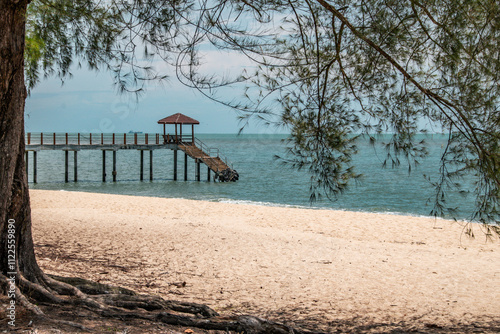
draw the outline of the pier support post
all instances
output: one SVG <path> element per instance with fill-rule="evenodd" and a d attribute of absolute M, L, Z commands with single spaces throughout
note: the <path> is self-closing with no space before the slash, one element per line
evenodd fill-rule
<path fill-rule="evenodd" d="M 106 150 L 102 150 L 103 155 L 102 160 L 102 182 L 106 182 Z"/>
<path fill-rule="evenodd" d="M 200 163 L 201 165 L 200 159 L 196 159 L 196 180 L 199 181 L 200 181 Z"/>
<path fill-rule="evenodd" d="M 65 183 L 68 183 L 69 181 L 69 151 L 67 150 L 65 150 Z"/>
<path fill-rule="evenodd" d="M 174 165 L 173 168 L 174 168 L 173 175 L 174 181 L 177 181 L 177 164 L 178 154 L 178 150 L 176 149 L 174 149 L 174 153 L 173 160 L 174 158 L 173 165 Z"/>
<path fill-rule="evenodd" d="M 149 153 L 150 159 L 150 181 L 153 181 L 153 150 L 150 150 L 150 155 Z"/>
<path fill-rule="evenodd" d="M 28 159 L 29 161 L 28 151 L 25 151 L 25 165 L 26 171 L 27 181 L 28 179 L 29 172 Z"/>
<path fill-rule="evenodd" d="M 210 167 L 207 167 L 207 181 L 210 182 L 211 180 L 211 171 Z"/>
<path fill-rule="evenodd" d="M 187 173 L 188 167 L 188 156 L 186 152 L 184 155 L 184 181 L 187 181 L 188 177 Z"/>
<path fill-rule="evenodd" d="M 117 178 L 116 179 L 117 174 L 116 165 L 116 150 L 113 150 L 113 173 L 112 171 L 113 178 L 113 182 L 116 182 Z"/>
<path fill-rule="evenodd" d="M 77 152 L 75 149 L 74 154 L 74 182 L 77 182 L 78 178 L 77 165 Z"/>
<path fill-rule="evenodd" d="M 37 183 L 37 151 L 33 151 L 33 182 L 36 183 Z"/>
<path fill-rule="evenodd" d="M 140 150 L 140 181 L 143 181 L 144 177 L 144 150 Z"/>

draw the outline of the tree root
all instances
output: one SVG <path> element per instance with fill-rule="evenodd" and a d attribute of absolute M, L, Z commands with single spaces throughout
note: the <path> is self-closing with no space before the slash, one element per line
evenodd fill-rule
<path fill-rule="evenodd" d="M 73 291 L 72 295 L 81 294 L 93 295 L 110 294 L 137 295 L 137 293 L 131 290 L 125 288 L 113 286 L 105 284 L 94 282 L 80 278 L 74 277 L 64 277 L 53 275 L 47 274 L 47 281 L 53 284 L 66 287 L 70 290 Z"/>
<path fill-rule="evenodd" d="M 31 298 L 41 302 L 45 302 L 59 304 L 67 303 L 66 299 L 59 298 L 53 291 L 49 291 L 47 287 L 43 286 L 40 284 L 32 282 L 28 280 L 22 275 L 18 275 L 17 278 L 19 288 L 21 291 L 23 293 Z"/>
<path fill-rule="evenodd" d="M 285 325 L 269 321 L 252 316 L 218 317 L 205 319 L 201 319 L 189 317 L 178 316 L 167 313 L 159 313 L 156 319 L 157 320 L 167 324 L 194 327 L 209 330 L 217 330 L 232 331 L 237 333 L 258 334 L 297 334 L 314 333 L 312 332 L 299 330 Z"/>
<path fill-rule="evenodd" d="M 105 306 L 90 298 L 89 298 L 87 294 L 77 287 L 70 283 L 65 281 L 60 277 L 43 274 L 43 278 L 47 284 L 48 284 L 59 293 L 64 295 L 68 295 L 77 297 L 76 302 L 87 306 L 93 308 L 103 309 Z M 61 278 L 60 280 L 56 278 Z"/>
<path fill-rule="evenodd" d="M 64 320 L 57 320 L 46 316 L 40 308 L 31 302 L 18 286 L 15 286 L 15 300 L 26 310 L 40 319 L 56 325 L 65 325 L 85 331 L 90 332 L 91 330 L 80 324 Z M 26 280 L 25 278 L 19 275 L 17 277 L 20 283 L 19 285 L 31 292 L 36 291 L 36 296 L 41 297 L 44 302 L 56 303 L 63 301 L 50 293 L 50 292 L 39 285 Z M 11 284 L 4 275 L 0 274 L 0 286 L 4 289 Z M 29 296 L 32 300 L 34 295 L 33 294 Z"/>
<path fill-rule="evenodd" d="M 62 325 L 66 325 L 85 331 L 92 331 L 81 324 L 65 321 L 48 319 L 39 308 L 29 301 L 28 298 L 42 302 L 46 305 L 56 306 L 61 304 L 81 306 L 101 317 L 120 319 L 137 319 L 177 326 L 187 326 L 207 330 L 217 330 L 236 333 L 261 334 L 311 334 L 312 332 L 296 329 L 285 325 L 246 315 L 226 317 L 222 316 L 207 306 L 201 304 L 166 300 L 157 296 L 141 295 L 127 289 L 94 282 L 78 278 L 69 278 L 43 274 L 43 280 L 47 287 L 28 281 L 20 275 L 18 276 L 20 285 L 18 301 L 22 301 L 28 310 L 42 319 Z M 29 294 L 22 294 L 28 290 Z M 7 280 L 3 277 L 5 284 Z"/>
<path fill-rule="evenodd" d="M 23 294 L 17 285 L 15 284 L 14 289 L 15 300 L 21 304 L 22 306 L 33 314 L 38 315 L 44 315 L 40 308 L 35 305 L 29 301 L 27 297 Z M 5 292 L 9 291 L 10 295 L 12 285 L 11 284 L 7 277 L 0 273 L 0 286 L 2 291 Z"/>

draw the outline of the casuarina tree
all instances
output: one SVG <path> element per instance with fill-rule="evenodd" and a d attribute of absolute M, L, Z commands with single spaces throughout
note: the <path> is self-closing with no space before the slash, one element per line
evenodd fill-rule
<path fill-rule="evenodd" d="M 387 161 L 397 166 L 405 159 L 410 167 L 426 154 L 426 143 L 415 140 L 415 135 L 431 126 L 450 134 L 441 161 L 439 180 L 430 180 L 436 188 L 433 213 L 439 215 L 447 211 L 446 195 L 449 188 L 460 187 L 460 177 L 468 175 L 475 179 L 469 191 L 477 203 L 471 218 L 486 223 L 488 233 L 497 231 L 500 178 L 500 114 L 498 110 L 500 61 L 500 6 L 497 1 L 416 0 L 394 1 L 366 0 L 352 1 L 294 0 L 181 1 L 0 0 L 0 181 L 0 284 L 17 302 L 41 317 L 46 317 L 38 301 L 58 305 L 83 305 L 101 315 L 111 317 L 137 317 L 170 323 L 224 330 L 287 333 L 294 329 L 251 317 L 220 318 L 214 311 L 203 305 L 166 301 L 156 297 L 139 296 L 123 289 L 117 289 L 111 294 L 102 294 L 112 288 L 88 282 L 84 293 L 79 281 L 46 275 L 37 265 L 32 237 L 29 195 L 24 162 L 24 102 L 30 90 L 41 78 L 52 75 L 68 79 L 74 66 L 86 66 L 91 70 L 108 71 L 113 76 L 118 92 L 140 94 L 147 81 L 165 79 L 150 66 L 155 60 L 171 64 L 180 80 L 211 98 L 238 110 L 243 118 L 253 117 L 283 125 L 291 131 L 287 161 L 297 168 L 307 168 L 311 174 L 311 193 L 313 198 L 322 193 L 332 198 L 341 193 L 358 174 L 351 165 L 358 135 L 364 135 L 374 140 L 377 133 L 394 133 L 387 145 Z M 255 70 L 242 72 L 232 78 L 218 77 L 201 66 L 199 49 L 206 46 L 245 55 L 255 63 Z M 218 93 L 228 85 L 242 88 L 245 98 L 237 101 L 222 99 Z M 133 311 L 138 308 L 152 311 L 146 314 Z"/>

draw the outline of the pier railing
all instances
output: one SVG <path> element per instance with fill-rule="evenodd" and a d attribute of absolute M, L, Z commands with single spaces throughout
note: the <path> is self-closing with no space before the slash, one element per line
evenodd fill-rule
<path fill-rule="evenodd" d="M 83 134 L 79 133 L 26 133 L 25 143 L 28 145 L 105 145 L 126 145 L 130 144 L 141 145 L 160 145 L 164 144 L 163 135 L 155 133 L 87 133 Z"/>
<path fill-rule="evenodd" d="M 192 143 L 192 135 L 175 136 L 170 134 L 165 135 L 156 133 L 26 133 L 25 138 L 26 145 L 133 145 L 157 145 L 181 143 Z"/>
<path fill-rule="evenodd" d="M 151 133 L 79 133 L 26 133 L 25 140 L 26 148 L 25 157 L 26 167 L 28 171 L 28 153 L 33 152 L 33 182 L 37 183 L 37 152 L 43 150 L 62 150 L 65 154 L 65 182 L 69 182 L 69 154 L 72 150 L 74 157 L 74 180 L 77 181 L 77 155 L 80 150 L 102 150 L 103 156 L 102 160 L 103 182 L 106 182 L 106 151 L 113 151 L 113 181 L 116 181 L 117 170 L 116 165 L 116 159 L 117 151 L 123 149 L 133 149 L 140 150 L 140 179 L 143 180 L 144 159 L 144 151 L 149 149 L 150 163 L 150 180 L 153 181 L 153 151 L 157 149 L 168 149 L 175 150 L 174 159 L 174 180 L 177 180 L 177 149 L 181 149 L 189 155 L 183 146 L 194 147 L 198 151 L 202 151 L 202 155 L 190 156 L 196 159 L 197 167 L 196 179 L 200 181 L 200 161 L 208 165 L 207 179 L 210 180 L 210 170 L 219 171 L 220 163 L 224 161 L 225 165 L 221 170 L 226 171 L 228 166 L 232 169 L 232 165 L 226 157 L 222 155 L 217 148 L 211 148 L 191 134 L 185 136 Z M 233 179 L 224 179 L 217 175 L 219 182 L 234 181 Z M 187 159 L 185 159 L 185 175 L 183 179 L 187 180 Z"/>
<path fill-rule="evenodd" d="M 215 148 L 207 146 L 207 145 L 197 138 L 195 138 L 195 145 L 210 156 L 211 157 L 215 157 L 219 158 L 228 166 L 232 167 L 233 166 L 231 162 L 227 157 L 222 154 L 218 148 Z"/>
<path fill-rule="evenodd" d="M 174 136 L 169 134 L 165 135 L 156 133 L 26 133 L 25 138 L 26 145 L 90 145 L 94 146 L 105 145 L 160 145 L 176 143 L 176 139 L 180 143 L 192 145 L 192 135 Z M 221 159 L 228 166 L 232 168 L 232 164 L 227 157 L 222 154 L 218 148 L 210 147 L 197 138 L 195 138 L 195 145 L 211 157 L 216 157 Z"/>

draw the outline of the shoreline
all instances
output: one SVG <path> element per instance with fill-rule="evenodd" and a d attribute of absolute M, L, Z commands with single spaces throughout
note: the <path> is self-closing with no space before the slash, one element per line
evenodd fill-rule
<path fill-rule="evenodd" d="M 104 283 L 123 286 L 142 293 L 157 294 L 164 298 L 203 303 L 223 314 L 242 312 L 276 320 L 283 318 L 300 323 L 318 323 L 318 329 L 326 330 L 335 322 L 357 319 L 366 323 L 428 323 L 444 326 L 452 324 L 491 320 L 499 321 L 500 293 L 496 288 L 500 283 L 500 244 L 498 238 L 487 243 L 478 231 L 475 240 L 465 237 L 460 223 L 439 219 L 374 213 L 275 207 L 194 200 L 64 191 L 30 190 L 35 248 L 40 267 L 48 273 L 64 276 L 76 276 Z"/>
<path fill-rule="evenodd" d="M 175 200 L 195 201 L 211 203 L 221 203 L 239 205 L 245 205 L 263 207 L 293 209 L 300 209 L 316 211 L 333 211 L 353 213 L 381 215 L 402 216 L 400 217 L 418 218 L 451 221 L 459 223 L 468 224 L 482 225 L 482 223 L 475 221 L 470 221 L 466 219 L 456 219 L 444 217 L 435 217 L 430 215 L 393 211 L 367 211 L 326 207 L 316 206 L 309 206 L 297 204 L 289 204 L 268 202 L 264 202 L 248 200 L 241 200 L 221 198 L 211 200 L 205 199 L 181 197 L 162 197 L 151 195 L 145 195 L 117 194 L 106 192 L 96 192 L 80 190 L 67 190 L 61 189 L 57 190 L 45 189 L 30 189 L 30 191 L 37 191 L 62 192 L 75 193 L 96 194 L 117 196 L 138 197 L 149 198 Z"/>

